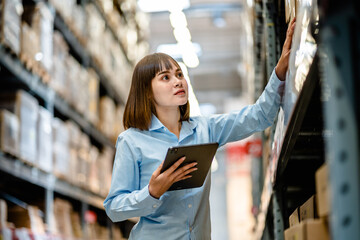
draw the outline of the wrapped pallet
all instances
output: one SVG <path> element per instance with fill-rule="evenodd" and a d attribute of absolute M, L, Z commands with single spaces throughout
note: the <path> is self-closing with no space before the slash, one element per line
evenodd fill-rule
<path fill-rule="evenodd" d="M 81 131 L 78 125 L 72 121 L 71 122 L 70 120 L 66 122 L 66 126 L 68 130 L 69 136 L 69 166 L 68 173 L 69 181 L 75 185 L 79 185 L 77 178 L 79 161 L 79 157 L 78 150 L 80 146 L 81 138 Z"/>
<path fill-rule="evenodd" d="M 116 106 L 113 100 L 107 96 L 103 96 L 100 100 L 99 111 L 99 124 L 98 124 L 100 131 L 104 133 L 107 137 L 111 138 L 114 134 L 114 124 L 115 116 Z"/>
<path fill-rule="evenodd" d="M 92 124 L 97 125 L 98 121 L 99 97 L 99 78 L 95 71 L 92 69 L 88 69 L 88 87 L 89 91 L 88 100 L 88 108 L 87 110 L 88 118 Z"/>
<path fill-rule="evenodd" d="M 1 0 L 0 3 L 0 41 L 12 50 L 15 54 L 20 55 L 20 44 L 21 36 L 20 38 L 21 30 L 21 16 L 23 12 L 22 0 Z"/>
<path fill-rule="evenodd" d="M 67 66 L 65 62 L 68 57 L 69 48 L 63 37 L 61 33 L 57 31 L 54 31 L 53 36 L 53 63 L 52 68 L 50 73 L 52 80 L 51 78 L 50 86 L 62 97 L 66 99 L 68 85 L 67 84 Z"/>
<path fill-rule="evenodd" d="M 53 166 L 55 175 L 61 178 L 66 179 L 67 179 L 69 167 L 69 135 L 68 130 L 63 121 L 57 118 L 55 118 L 54 117 L 52 126 L 53 134 Z"/>
<path fill-rule="evenodd" d="M 33 70 L 35 66 L 35 62 L 37 57 L 40 53 L 40 41 L 39 37 L 36 32 L 32 29 L 28 23 L 24 22 L 23 22 L 21 26 L 21 42 L 20 57 L 23 62 L 25 62 L 26 66 L 29 70 Z"/>
<path fill-rule="evenodd" d="M 0 108 L 4 108 L 16 114 L 19 120 L 20 125 L 19 146 L 19 157 L 23 160 L 32 164 L 36 164 L 37 150 L 36 146 L 37 142 L 37 130 L 38 109 L 39 107 L 37 99 L 21 89 L 16 92 L 10 93 L 2 93 L 0 99 Z"/>
<path fill-rule="evenodd" d="M 71 223 L 71 219 L 72 205 L 67 201 L 57 198 L 54 201 L 54 214 L 56 222 L 57 230 L 56 232 L 60 234 L 64 239 L 72 239 L 74 235 Z"/>
<path fill-rule="evenodd" d="M 37 129 L 38 140 L 37 149 L 37 156 L 38 154 L 37 160 L 37 164 L 39 168 L 47 172 L 51 172 L 52 171 L 53 163 L 53 156 L 52 133 L 52 114 L 46 109 L 42 107 L 39 108 L 39 113 Z"/>
<path fill-rule="evenodd" d="M 94 146 L 92 146 L 89 153 L 89 161 L 90 165 L 89 172 L 89 178 L 88 182 L 89 184 L 89 188 L 92 192 L 97 193 L 98 193 L 100 188 L 99 179 L 99 171 L 101 171 L 102 170 L 98 168 L 99 154 L 99 149 Z"/>
<path fill-rule="evenodd" d="M 78 165 L 78 169 L 77 174 L 78 182 L 82 187 L 87 188 L 89 187 L 88 178 L 90 166 L 90 163 L 89 154 L 91 146 L 90 139 L 88 135 L 84 133 L 82 133 L 80 139 L 80 145 L 78 151 L 78 161 L 79 159 Z"/>
<path fill-rule="evenodd" d="M 116 142 L 117 138 L 120 133 L 124 131 L 123 120 L 124 107 L 125 108 L 123 105 L 118 105 L 116 109 L 116 113 L 114 123 L 114 130 L 112 138 L 113 141 Z"/>
<path fill-rule="evenodd" d="M 19 135 L 20 137 L 19 121 L 16 115 L 6 110 L 1 110 L 0 113 L 0 147 L 1 151 L 11 154 L 15 156 L 18 156 L 19 152 Z"/>
<path fill-rule="evenodd" d="M 108 147 L 104 147 L 99 157 L 98 164 L 98 169 L 102 169 L 99 172 L 99 182 L 101 187 L 100 190 L 99 194 L 103 196 L 105 196 L 109 193 L 111 182 L 112 168 L 114 156 L 114 150 Z"/>
<path fill-rule="evenodd" d="M 23 19 L 30 25 L 39 37 L 40 41 L 40 50 L 41 54 L 37 55 L 37 59 L 36 60 L 40 62 L 42 66 L 47 72 L 51 71 L 52 64 L 53 42 L 53 32 L 54 20 L 55 12 L 53 8 L 44 2 L 39 2 L 35 5 L 26 6 L 24 9 Z"/>

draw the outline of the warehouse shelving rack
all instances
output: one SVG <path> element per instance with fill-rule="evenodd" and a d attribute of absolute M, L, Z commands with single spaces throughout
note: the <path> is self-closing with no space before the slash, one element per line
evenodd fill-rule
<path fill-rule="evenodd" d="M 353 1 L 344 1 L 340 3 L 336 1 L 319 2 L 320 13 L 319 36 L 317 37 L 318 49 L 290 118 L 281 148 L 280 154 L 276 157 L 275 170 L 266 167 L 261 196 L 253 196 L 261 198 L 260 212 L 257 217 L 256 238 L 265 240 L 272 239 L 280 240 L 284 239 L 284 231 L 288 226 L 288 218 L 294 209 L 315 193 L 315 171 L 326 161 L 329 166 L 329 183 L 331 195 L 331 213 L 329 217 L 331 239 L 335 240 L 352 239 L 360 239 L 359 224 L 360 213 L 359 204 L 360 200 L 359 134 L 359 94 L 358 96 L 360 71 L 359 64 L 360 35 L 356 30 L 360 27 L 359 5 Z M 266 60 L 268 75 L 271 68 L 270 63 L 276 61 L 273 54 L 274 50 L 268 47 L 274 46 L 274 38 L 267 36 L 269 16 L 268 10 L 280 11 L 281 6 L 276 6 L 272 0 L 257 1 L 256 16 L 260 16 L 260 11 L 263 11 L 263 19 L 257 20 L 259 31 L 255 32 L 255 41 L 260 42 L 265 39 L 266 45 L 255 44 L 257 55 L 272 59 L 258 58 L 254 66 L 263 66 Z M 281 42 L 282 37 L 278 34 L 276 38 Z M 282 28 L 277 25 L 282 21 L 277 20 L 276 28 Z M 263 23 L 263 28 L 259 28 L 259 24 Z M 270 162 L 274 159 L 264 159 Z M 277 18 L 282 18 L 280 13 Z M 261 35 L 264 31 L 266 36 Z M 258 74 L 261 73 L 258 67 Z"/>
<path fill-rule="evenodd" d="M 51 230 L 53 223 L 50 217 L 54 207 L 53 202 L 56 195 L 67 199 L 71 201 L 77 206 L 76 210 L 81 212 L 83 217 L 86 210 L 90 209 L 100 214 L 98 218 L 101 222 L 110 228 L 113 226 L 110 221 L 106 216 L 103 206 L 104 197 L 85 189 L 71 184 L 64 180 L 60 179 L 53 174 L 42 171 L 36 167 L 23 162 L 15 157 L 2 152 L 0 152 L 0 178 L 3 183 L 0 191 L 1 197 L 12 196 L 5 193 L 9 191 L 15 195 L 14 199 L 33 199 L 37 192 L 44 205 L 41 210 L 44 212 L 45 222 Z M 0 44 L 0 73 L 2 77 L 1 82 L 1 89 L 23 89 L 35 96 L 44 107 L 54 115 L 59 115 L 61 118 L 70 119 L 80 126 L 81 130 L 90 137 L 92 144 L 100 148 L 107 147 L 114 149 L 114 145 L 112 141 L 102 133 L 81 114 L 75 110 L 72 106 L 58 95 L 48 85 L 44 84 L 39 76 L 29 71 L 20 61 L 16 55 L 11 52 L 7 47 Z M 63 36 L 70 48 L 70 53 L 85 67 L 92 67 L 100 78 L 100 95 L 106 95 L 113 99 L 116 104 L 124 104 L 126 99 L 119 93 L 115 89 L 109 80 L 93 60 L 89 53 L 76 37 L 59 14 L 55 13 L 54 28 L 60 32 Z M 81 2 L 94 4 L 106 22 L 108 20 L 98 1 L 82 1 Z M 134 224 L 126 220 L 124 223 L 120 224 L 120 228 L 125 229 L 125 237 L 129 227 Z M 124 52 L 124 48 L 111 26 L 107 25 Z M 133 64 L 125 54 L 126 64 L 133 67 Z M 22 191 L 14 189 L 10 190 L 5 188 L 23 187 L 27 188 Z M 84 228 L 84 218 L 82 217 L 82 224 Z M 29 1 L 25 2 L 35 3 L 36 1 Z"/>

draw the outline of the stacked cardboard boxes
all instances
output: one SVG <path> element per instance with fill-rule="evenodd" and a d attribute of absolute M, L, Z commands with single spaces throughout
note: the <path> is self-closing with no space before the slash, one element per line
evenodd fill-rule
<path fill-rule="evenodd" d="M 330 236 L 328 224 L 328 218 L 330 211 L 329 205 L 327 173 L 327 165 L 325 164 L 321 167 L 320 167 L 316 173 L 316 195 L 311 196 L 307 201 L 297 208 L 295 210 L 289 217 L 289 228 L 284 231 L 285 240 L 327 240 L 331 239 Z"/>
<path fill-rule="evenodd" d="M 21 17 L 23 11 L 22 0 L 2 0 L 0 3 L 0 42 L 4 44 L 12 50 L 15 54 L 19 55 L 20 51 Z"/>

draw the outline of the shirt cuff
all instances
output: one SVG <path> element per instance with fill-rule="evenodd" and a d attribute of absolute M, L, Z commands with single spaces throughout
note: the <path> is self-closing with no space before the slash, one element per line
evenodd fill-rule
<path fill-rule="evenodd" d="M 142 203 L 143 207 L 149 209 L 147 210 L 152 210 L 151 212 L 155 211 L 158 207 L 160 207 L 163 202 L 162 200 L 158 199 L 155 198 L 150 195 L 148 185 L 146 185 L 139 193 L 138 197 L 138 201 Z"/>

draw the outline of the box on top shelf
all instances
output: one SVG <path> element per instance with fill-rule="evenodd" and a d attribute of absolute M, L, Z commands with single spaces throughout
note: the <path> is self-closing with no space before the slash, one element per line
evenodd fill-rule
<path fill-rule="evenodd" d="M 24 6 L 23 20 L 27 22 L 35 32 L 39 38 L 40 50 L 40 54 L 36 54 L 36 60 L 40 62 L 41 66 L 48 72 L 50 72 L 52 65 L 53 43 L 53 32 L 54 18 L 55 14 L 54 10 L 50 5 L 43 2 L 39 2 L 33 5 Z"/>
<path fill-rule="evenodd" d="M 26 92 L 22 90 L 19 90 L 15 92 L 2 93 L 0 99 L 0 108 L 4 108 L 16 114 L 19 120 L 20 126 L 19 149 L 19 157 L 23 160 L 30 163 L 35 164 L 37 155 L 37 129 L 38 111 L 39 105 L 37 99 Z"/>
<path fill-rule="evenodd" d="M 47 172 L 52 172 L 53 164 L 53 153 L 52 130 L 52 121 L 53 117 L 51 113 L 46 109 L 40 106 L 39 110 L 39 114 L 37 128 L 38 141 L 37 146 L 37 164 L 39 168 Z"/>
<path fill-rule="evenodd" d="M 315 38 L 315 22 L 318 21 L 318 14 L 317 2 L 314 0 L 309 1 L 301 1 L 297 12 L 296 21 L 292 43 L 292 48 L 289 59 L 289 68 L 286 77 L 285 93 L 283 97 L 284 121 L 284 129 L 286 129 L 292 115 L 294 108 L 309 72 L 311 66 L 313 62 L 317 48 L 317 44 Z"/>
<path fill-rule="evenodd" d="M 0 110 L 0 147 L 1 151 L 11 154 L 15 156 L 18 156 L 19 152 L 19 142 L 20 130 L 18 117 L 14 114 L 6 110 Z"/>
<path fill-rule="evenodd" d="M 315 175 L 316 177 L 316 191 L 317 195 L 316 199 L 317 207 L 317 212 L 320 217 L 325 217 L 329 215 L 331 207 L 330 203 L 329 188 L 329 180 L 328 176 L 329 172 L 328 165 L 325 163 L 317 170 Z"/>
<path fill-rule="evenodd" d="M 55 118 L 54 117 L 52 126 L 53 134 L 53 167 L 55 175 L 66 180 L 69 172 L 69 134 L 68 130 L 63 121 L 57 118 Z"/>
<path fill-rule="evenodd" d="M 19 55 L 20 51 L 21 17 L 23 11 L 22 0 L 2 0 L 0 3 L 0 42 L 11 49 L 15 54 Z"/>

